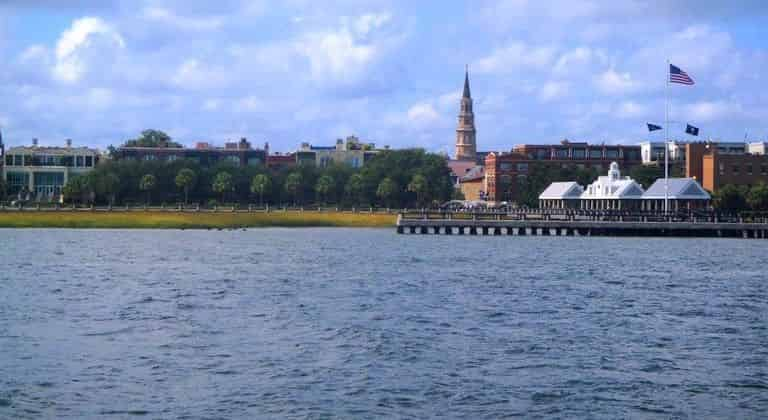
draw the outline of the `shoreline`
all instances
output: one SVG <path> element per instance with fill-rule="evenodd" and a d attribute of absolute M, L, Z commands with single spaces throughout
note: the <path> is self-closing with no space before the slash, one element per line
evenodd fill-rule
<path fill-rule="evenodd" d="M 92 229 L 219 229 L 269 227 L 330 227 L 391 228 L 396 225 L 397 214 L 368 214 L 364 213 L 296 211 L 278 212 L 200 212 L 137 211 L 81 212 L 49 211 L 30 211 L 28 212 L 0 212 L 0 228 L 59 228 Z"/>

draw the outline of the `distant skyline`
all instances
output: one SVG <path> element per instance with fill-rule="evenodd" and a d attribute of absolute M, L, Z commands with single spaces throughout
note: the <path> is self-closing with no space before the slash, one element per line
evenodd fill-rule
<path fill-rule="evenodd" d="M 694 78 L 696 86 L 671 86 L 672 119 L 700 127 L 700 139 L 768 140 L 768 45 L 768 6 L 762 1 L 740 1 L 736 7 L 718 0 L 683 1 L 501 0 L 423 2 L 390 0 L 386 1 L 148 0 L 4 0 L 0 5 L 0 123 L 7 145 L 28 145 L 36 137 L 44 145 L 61 145 L 70 137 L 75 145 L 114 146 L 148 128 L 161 129 L 185 145 L 204 140 L 218 144 L 246 137 L 257 147 L 268 141 L 275 151 L 292 151 L 305 141 L 324 146 L 349 135 L 390 147 L 419 147 L 452 154 L 465 66 L 469 65 L 479 150 L 507 150 L 517 143 L 551 143 L 563 140 L 616 143 L 663 139 L 663 131 L 647 134 L 646 121 L 663 125 L 667 58 Z M 674 138 L 686 138 L 682 127 L 672 127 Z"/>

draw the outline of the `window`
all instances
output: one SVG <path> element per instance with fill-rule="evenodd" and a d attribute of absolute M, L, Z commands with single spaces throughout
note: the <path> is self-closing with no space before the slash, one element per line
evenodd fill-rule
<path fill-rule="evenodd" d="M 173 162 L 177 160 L 179 156 L 172 154 L 170 155 L 167 157 L 168 162 Z"/>
<path fill-rule="evenodd" d="M 768 175 L 768 166 L 766 165 L 761 165 L 761 174 L 764 175 Z"/>
<path fill-rule="evenodd" d="M 511 170 L 512 166 L 512 164 L 508 162 L 503 162 L 501 163 L 500 164 L 500 170 L 504 171 L 508 171 Z"/>
<path fill-rule="evenodd" d="M 555 154 L 556 158 L 561 159 L 567 159 L 568 157 L 568 150 L 566 149 L 557 149 L 555 152 Z"/>
<path fill-rule="evenodd" d="M 143 160 L 146 161 L 152 161 L 156 160 L 156 156 L 151 154 L 146 154 L 148 155 L 144 155 Z M 80 163 L 81 156 L 78 156 L 78 160 Z"/>
<path fill-rule="evenodd" d="M 589 157 L 592 159 L 601 159 L 602 157 L 602 151 L 600 150 L 590 150 L 589 153 Z"/>
<path fill-rule="evenodd" d="M 13 159 L 14 155 L 7 155 L 5 159 L 5 162 L 7 166 L 13 166 Z"/>
<path fill-rule="evenodd" d="M 523 173 L 527 173 L 528 171 L 528 163 L 518 163 L 517 166 L 517 172 Z"/>
<path fill-rule="evenodd" d="M 725 173 L 725 165 L 722 163 L 720 163 L 719 166 L 719 175 L 724 175 Z"/>
<path fill-rule="evenodd" d="M 22 172 L 7 172 L 7 181 L 9 186 L 13 190 L 17 190 L 22 187 L 27 187 L 29 182 L 29 174 Z"/>
<path fill-rule="evenodd" d="M 732 169 L 734 175 L 738 175 L 740 172 L 740 167 L 738 165 L 734 165 Z"/>
<path fill-rule="evenodd" d="M 75 166 L 78 167 L 83 167 L 84 165 L 84 161 L 83 156 L 77 156 L 76 158 L 76 162 Z M 145 159 L 146 161 L 146 156 Z"/>
<path fill-rule="evenodd" d="M 753 173 L 753 168 L 752 164 L 748 164 L 746 167 L 746 171 L 748 175 L 752 175 Z"/>
<path fill-rule="evenodd" d="M 93 157 L 91 156 L 86 156 L 85 159 L 85 166 L 88 167 L 93 167 Z"/>
<path fill-rule="evenodd" d="M 549 156 L 549 152 L 545 149 L 538 149 L 536 152 L 536 157 L 539 159 L 547 159 Z"/>
<path fill-rule="evenodd" d="M 611 159 L 618 158 L 619 154 L 618 150 L 607 150 L 606 153 L 606 158 Z"/>
<path fill-rule="evenodd" d="M 262 164 L 262 162 L 260 158 L 256 157 L 252 157 L 248 159 L 248 165 L 251 166 L 257 166 Z"/>
<path fill-rule="evenodd" d="M 24 166 L 23 160 L 24 162 L 23 155 L 14 155 L 14 166 Z"/>
<path fill-rule="evenodd" d="M 586 157 L 586 153 L 585 149 L 573 149 L 573 158 L 576 159 L 583 159 Z"/>

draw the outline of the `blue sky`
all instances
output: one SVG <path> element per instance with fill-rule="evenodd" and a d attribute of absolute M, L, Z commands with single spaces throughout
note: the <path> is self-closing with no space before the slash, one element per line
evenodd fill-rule
<path fill-rule="evenodd" d="M 350 134 L 391 147 L 419 146 L 434 151 L 452 152 L 457 110 L 465 63 L 470 65 L 480 150 L 509 150 L 514 144 L 558 142 L 563 139 L 612 143 L 635 143 L 648 139 L 645 122 L 664 122 L 665 59 L 686 70 L 698 83 L 693 87 L 671 87 L 672 119 L 700 126 L 702 138 L 766 140 L 768 136 L 768 92 L 765 88 L 768 63 L 768 6 L 762 1 L 725 2 L 712 0 L 687 1 L 509 0 L 451 1 L 261 0 L 114 0 L 4 0 L 0 5 L 0 50 L 5 63 L 0 69 L 0 122 L 6 142 L 15 146 L 39 137 L 42 144 L 63 144 L 65 138 L 102 148 L 136 136 L 143 128 L 161 128 L 183 143 L 248 138 L 256 145 L 269 141 L 274 150 L 291 151 L 304 141 L 325 145 Z M 674 137 L 684 137 L 679 126 L 670 126 Z"/>

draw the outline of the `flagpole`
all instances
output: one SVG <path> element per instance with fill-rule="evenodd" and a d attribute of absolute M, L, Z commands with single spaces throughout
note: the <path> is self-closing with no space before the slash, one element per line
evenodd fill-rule
<path fill-rule="evenodd" d="M 664 211 L 666 215 L 669 211 L 669 187 L 668 183 L 669 177 L 669 109 L 669 93 L 670 77 L 669 73 L 670 69 L 670 62 L 668 58 L 666 69 L 666 86 L 665 93 L 666 91 L 665 108 L 665 180 L 664 184 L 665 192 Z"/>

